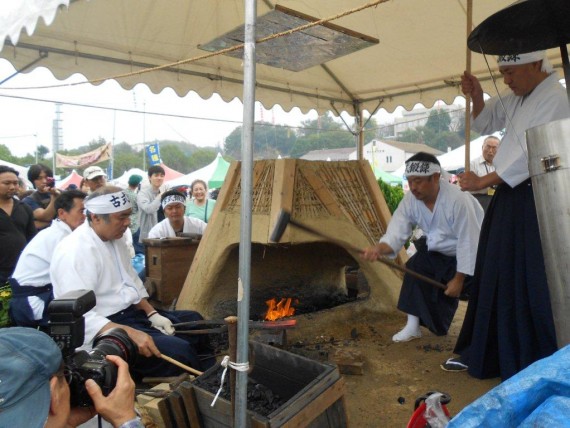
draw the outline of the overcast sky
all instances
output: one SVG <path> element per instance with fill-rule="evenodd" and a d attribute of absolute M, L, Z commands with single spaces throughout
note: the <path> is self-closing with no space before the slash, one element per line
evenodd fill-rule
<path fill-rule="evenodd" d="M 207 101 L 192 92 L 182 99 L 169 88 L 158 94 L 154 94 L 144 85 L 138 85 L 131 91 L 124 90 L 114 81 L 108 81 L 99 86 L 87 85 L 39 90 L 3 89 L 56 84 L 60 84 L 46 68 L 38 68 L 31 73 L 17 75 L 0 86 L 0 144 L 6 145 L 14 155 L 19 156 L 35 152 L 36 143 L 52 148 L 52 128 L 56 113 L 55 102 L 61 102 L 61 123 L 64 149 L 69 149 L 78 147 L 100 137 L 117 143 L 124 142 L 134 145 L 157 140 L 168 140 L 184 141 L 200 146 L 223 146 L 224 138 L 242 122 L 242 103 L 236 99 L 228 104 L 215 94 Z M 256 120 L 296 126 L 305 119 L 314 119 L 318 116 L 314 110 L 304 116 L 297 107 L 287 114 L 278 106 L 269 111 L 262 109 L 258 104 L 255 110 Z M 8 61 L 0 59 L 0 82 L 16 71 Z M 383 111 L 376 116 L 381 121 L 389 121 L 391 116 Z M 76 75 L 64 82 L 74 82 L 86 80 L 80 75 Z M 119 109 L 145 111 L 149 114 L 127 112 Z M 150 114 L 150 112 L 184 116 L 176 117 Z M 103 108 L 84 107 L 80 105 L 98 106 Z"/>

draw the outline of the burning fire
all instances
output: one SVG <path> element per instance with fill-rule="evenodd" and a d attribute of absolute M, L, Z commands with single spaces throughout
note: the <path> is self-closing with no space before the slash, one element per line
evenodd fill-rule
<path fill-rule="evenodd" d="M 292 298 L 282 298 L 279 302 L 274 298 L 266 301 L 268 309 L 265 316 L 265 320 L 270 321 L 274 321 L 284 317 L 291 316 L 295 314 L 295 308 L 291 306 Z"/>

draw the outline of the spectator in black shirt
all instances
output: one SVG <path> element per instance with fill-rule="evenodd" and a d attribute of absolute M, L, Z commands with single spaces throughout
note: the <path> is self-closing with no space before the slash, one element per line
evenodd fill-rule
<path fill-rule="evenodd" d="M 59 190 L 55 189 L 55 182 L 52 170 L 47 166 L 40 164 L 30 165 L 28 172 L 28 178 L 36 190 L 30 195 L 25 198 L 21 201 L 32 208 L 36 228 L 39 230 L 50 226 L 52 220 L 56 217 L 55 205 L 55 200 L 59 194 Z"/>
<path fill-rule="evenodd" d="M 36 233 L 36 229 L 31 208 L 18 200 L 15 196 L 18 191 L 18 172 L 10 167 L 4 166 L 0 166 L 0 241 L 2 244 L 2 251 L 0 251 L 0 284 L 4 283 L 14 270 L 20 254 L 23 249 Z"/>

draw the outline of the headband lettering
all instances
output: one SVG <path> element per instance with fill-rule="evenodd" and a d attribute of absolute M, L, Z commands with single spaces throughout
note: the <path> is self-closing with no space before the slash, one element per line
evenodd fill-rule
<path fill-rule="evenodd" d="M 185 205 L 186 201 L 186 198 L 182 196 L 178 195 L 168 195 L 162 200 L 161 204 L 163 209 L 167 206 L 174 203 L 180 203 L 184 205 Z"/>
<path fill-rule="evenodd" d="M 405 172 L 406 176 L 430 176 L 436 173 L 441 173 L 441 167 L 435 163 L 426 161 L 411 161 L 406 163 Z"/>
<path fill-rule="evenodd" d="M 110 214 L 124 211 L 131 208 L 130 200 L 124 191 L 120 191 L 115 193 L 98 196 L 85 202 L 85 206 L 86 210 L 94 214 Z"/>
<path fill-rule="evenodd" d="M 506 66 L 519 65 L 526 64 L 546 59 L 545 58 L 546 51 L 537 51 L 533 52 L 521 54 L 499 55 L 497 58 L 497 62 L 499 66 Z"/>

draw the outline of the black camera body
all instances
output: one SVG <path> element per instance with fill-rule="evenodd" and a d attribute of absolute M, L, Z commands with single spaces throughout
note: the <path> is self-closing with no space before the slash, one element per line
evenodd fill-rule
<path fill-rule="evenodd" d="M 76 351 L 76 348 L 82 346 L 84 341 L 85 321 L 83 315 L 94 307 L 96 301 L 93 291 L 79 290 L 66 293 L 59 298 L 51 301 L 48 307 L 49 334 L 61 350 L 64 362 L 66 376 L 70 387 L 72 407 L 88 407 L 93 405 L 92 401 L 85 388 L 85 381 L 92 378 L 101 388 L 104 395 L 108 395 L 115 387 L 117 379 L 117 368 L 113 363 L 106 360 L 106 355 L 118 355 L 130 364 L 135 362 L 137 354 L 137 347 L 124 330 L 119 328 L 110 329 L 99 335 L 93 340 L 93 347 L 91 351 Z"/>

